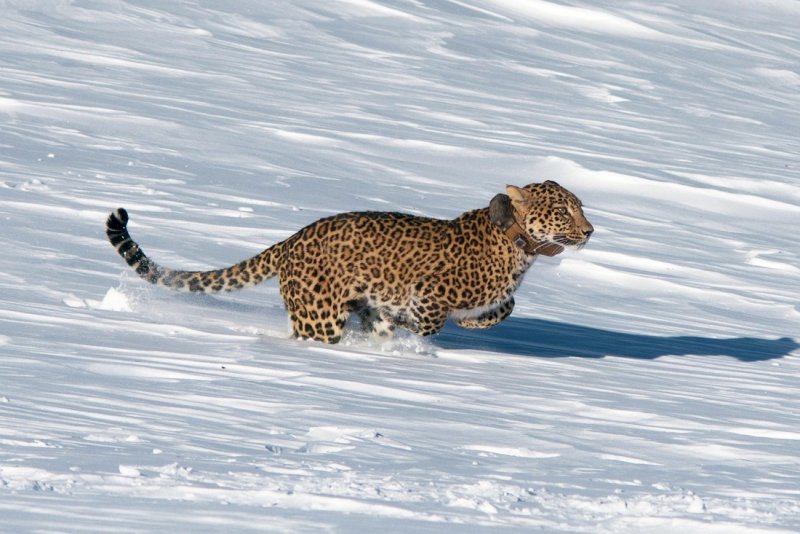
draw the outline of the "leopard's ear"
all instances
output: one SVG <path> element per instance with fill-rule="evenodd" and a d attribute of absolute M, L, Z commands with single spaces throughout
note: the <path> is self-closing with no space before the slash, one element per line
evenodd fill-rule
<path fill-rule="evenodd" d="M 515 202 L 521 203 L 530 202 L 531 196 L 529 192 L 521 188 L 511 185 L 506 185 L 506 192 L 512 201 Z"/>
<path fill-rule="evenodd" d="M 500 228 L 500 229 L 505 230 L 516 222 L 514 216 L 511 198 L 507 195 L 503 194 L 498 194 L 490 201 L 489 211 L 489 215 L 491 222 Z"/>

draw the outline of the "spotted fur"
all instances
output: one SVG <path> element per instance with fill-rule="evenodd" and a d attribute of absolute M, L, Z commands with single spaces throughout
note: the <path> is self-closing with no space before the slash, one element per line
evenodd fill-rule
<path fill-rule="evenodd" d="M 346 213 L 318 220 L 253 257 L 225 269 L 200 272 L 167 269 L 150 260 L 127 231 L 128 213 L 120 207 L 108 217 L 106 228 L 109 241 L 132 268 L 146 281 L 177 290 L 212 293 L 248 287 L 278 275 L 281 293 L 290 317 L 294 336 L 333 344 L 340 340 L 349 314 L 359 314 L 366 330 L 388 336 L 398 326 L 425 336 L 438 332 L 451 315 L 459 326 L 470 328 L 489 328 L 510 316 L 514 305 L 513 294 L 538 254 L 526 252 L 493 221 L 488 208 L 469 211 L 450 221 L 386 212 L 366 212 Z M 562 246 L 584 246 L 593 230 L 583 213 L 580 199 L 553 181 L 521 187 L 506 186 L 514 220 L 533 241 L 561 250 Z"/>

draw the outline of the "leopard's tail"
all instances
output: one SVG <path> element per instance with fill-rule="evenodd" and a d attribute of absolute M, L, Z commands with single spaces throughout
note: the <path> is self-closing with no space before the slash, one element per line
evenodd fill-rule
<path fill-rule="evenodd" d="M 109 215 L 106 224 L 106 233 L 109 240 L 123 259 L 147 282 L 181 291 L 186 291 L 212 293 L 235 290 L 255 285 L 277 274 L 277 264 L 282 248 L 280 243 L 267 249 L 255 256 L 230 267 L 208 271 L 191 271 L 175 270 L 163 267 L 151 260 L 130 236 L 127 227 L 129 218 L 126 209 L 119 208 Z"/>

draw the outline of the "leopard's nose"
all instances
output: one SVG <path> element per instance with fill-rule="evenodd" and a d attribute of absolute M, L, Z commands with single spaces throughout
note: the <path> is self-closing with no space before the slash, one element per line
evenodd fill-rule
<path fill-rule="evenodd" d="M 590 224 L 588 227 L 583 230 L 584 237 L 587 239 L 591 236 L 594 231 L 594 229 Z"/>

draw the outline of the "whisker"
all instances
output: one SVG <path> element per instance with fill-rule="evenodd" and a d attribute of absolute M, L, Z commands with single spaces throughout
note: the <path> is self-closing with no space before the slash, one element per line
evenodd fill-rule
<path fill-rule="evenodd" d="M 588 240 L 574 239 L 562 234 L 560 234 L 552 237 L 552 242 L 563 246 L 576 247 L 578 250 L 584 247 L 588 242 Z"/>

